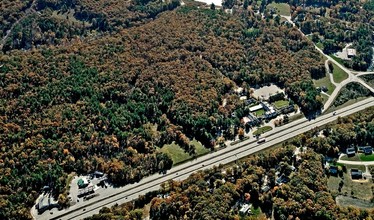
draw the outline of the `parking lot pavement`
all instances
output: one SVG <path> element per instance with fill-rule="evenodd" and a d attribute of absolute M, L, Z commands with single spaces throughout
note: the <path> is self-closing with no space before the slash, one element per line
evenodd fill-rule
<path fill-rule="evenodd" d="M 82 178 L 87 178 L 90 182 L 89 186 L 93 186 L 94 188 L 94 193 L 93 193 L 89 195 L 93 195 L 98 198 L 103 197 L 109 194 L 113 191 L 114 188 L 106 183 L 104 186 L 98 186 L 98 185 L 101 181 L 106 179 L 106 177 L 94 178 L 93 178 L 89 175 L 84 175 L 86 176 L 81 175 L 83 176 L 74 176 L 70 184 L 70 189 L 68 195 L 71 199 L 71 207 L 78 205 L 84 205 L 85 203 L 89 203 L 90 199 L 87 200 L 82 197 L 78 197 L 79 191 L 82 190 L 78 188 L 78 180 Z M 31 211 L 33 216 L 37 218 L 38 219 L 50 219 L 52 215 L 49 213 L 54 213 L 54 215 L 59 213 L 63 211 L 54 208 L 46 211 L 40 215 L 37 214 L 37 211 L 34 206 Z"/>

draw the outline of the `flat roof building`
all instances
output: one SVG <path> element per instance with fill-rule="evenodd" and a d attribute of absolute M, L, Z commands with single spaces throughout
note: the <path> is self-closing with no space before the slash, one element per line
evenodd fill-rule
<path fill-rule="evenodd" d="M 347 56 L 348 58 L 352 58 L 352 57 L 356 56 L 356 49 L 350 48 L 348 48 L 347 51 Z"/>
<path fill-rule="evenodd" d="M 252 112 L 262 109 L 264 107 L 260 104 L 249 108 L 249 111 Z"/>

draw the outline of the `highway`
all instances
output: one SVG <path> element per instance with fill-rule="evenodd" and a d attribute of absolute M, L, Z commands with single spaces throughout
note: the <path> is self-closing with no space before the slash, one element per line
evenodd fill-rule
<path fill-rule="evenodd" d="M 109 207 L 113 205 L 127 202 L 137 198 L 139 195 L 143 195 L 151 191 L 159 189 L 161 183 L 171 180 L 181 180 L 185 179 L 194 172 L 216 166 L 233 162 L 239 159 L 255 153 L 285 141 L 300 134 L 304 133 L 316 127 L 322 126 L 335 120 L 339 117 L 346 116 L 365 109 L 366 108 L 374 106 L 374 97 L 369 98 L 346 107 L 336 111 L 335 116 L 331 113 L 319 117 L 315 120 L 309 121 L 304 118 L 292 122 L 284 126 L 278 127 L 264 135 L 266 142 L 262 144 L 258 144 L 254 138 L 248 140 L 201 157 L 172 168 L 166 175 L 157 174 L 147 177 L 137 183 L 114 189 L 105 196 L 92 199 L 89 203 L 78 204 L 73 206 L 68 209 L 60 211 L 54 209 L 52 215 L 48 212 L 39 216 L 35 216 L 37 220 L 52 219 L 82 219 L 93 215 L 99 213 L 99 210 L 105 206 Z"/>

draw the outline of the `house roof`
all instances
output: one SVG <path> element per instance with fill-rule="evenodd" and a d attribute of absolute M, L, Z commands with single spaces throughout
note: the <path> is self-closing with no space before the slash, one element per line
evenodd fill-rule
<path fill-rule="evenodd" d="M 261 109 L 264 107 L 260 104 L 255 106 L 254 106 L 250 108 L 249 107 L 250 112 L 253 112 Z"/>
<path fill-rule="evenodd" d="M 351 169 L 351 175 L 354 176 L 361 176 L 362 175 L 362 171 L 357 169 Z"/>
<path fill-rule="evenodd" d="M 347 154 L 355 153 L 355 149 L 353 148 L 347 148 L 346 150 Z"/>
<path fill-rule="evenodd" d="M 350 56 L 355 56 L 356 54 L 356 49 L 350 48 L 348 48 L 347 51 L 347 55 Z"/>

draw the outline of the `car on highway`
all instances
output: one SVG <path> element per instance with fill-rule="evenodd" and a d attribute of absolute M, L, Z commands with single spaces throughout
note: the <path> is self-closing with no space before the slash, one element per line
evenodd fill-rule
<path fill-rule="evenodd" d="M 266 140 L 267 139 L 263 138 L 259 140 L 258 139 L 257 143 L 260 144 L 264 143 Z"/>

